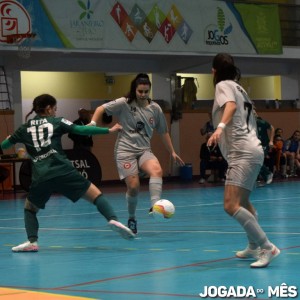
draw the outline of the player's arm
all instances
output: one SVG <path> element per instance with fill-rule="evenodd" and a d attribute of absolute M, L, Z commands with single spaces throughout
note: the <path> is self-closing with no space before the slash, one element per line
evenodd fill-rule
<path fill-rule="evenodd" d="M 105 112 L 105 110 L 103 106 L 98 106 L 100 107 L 97 107 L 92 117 L 90 124 L 95 126 L 100 120 L 102 120 L 104 112 Z"/>
<path fill-rule="evenodd" d="M 270 127 L 270 131 L 269 142 L 269 146 L 272 147 L 273 147 L 273 143 L 275 132 L 275 130 L 273 126 L 271 124 Z"/>
<path fill-rule="evenodd" d="M 117 123 L 112 127 L 111 128 L 103 127 L 89 126 L 73 125 L 71 129 L 71 133 L 81 135 L 96 135 L 113 133 L 122 130 L 122 126 Z"/>
<path fill-rule="evenodd" d="M 161 134 L 160 135 L 162 140 L 165 146 L 169 152 L 172 156 L 175 162 L 179 164 L 179 165 L 183 165 L 185 164 L 183 160 L 177 155 L 174 149 L 170 136 L 168 132 Z"/>
<path fill-rule="evenodd" d="M 225 128 L 227 124 L 231 121 L 236 110 L 236 103 L 233 101 L 229 101 L 224 104 L 224 108 L 222 117 L 220 122 L 217 126 L 217 128 L 210 138 L 209 139 L 207 143 L 208 146 L 216 146 L 220 139 L 221 135 Z"/>
<path fill-rule="evenodd" d="M 12 143 L 11 142 L 8 137 L 7 139 L 3 140 L 1 144 L 1 147 L 3 150 L 11 148 L 11 147 L 15 145 Z"/>

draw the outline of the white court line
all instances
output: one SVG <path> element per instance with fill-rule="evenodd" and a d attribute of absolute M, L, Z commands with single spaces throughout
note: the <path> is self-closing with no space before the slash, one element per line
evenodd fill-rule
<path fill-rule="evenodd" d="M 138 232 L 149 233 L 166 233 L 170 234 L 176 233 L 174 234 L 183 233 L 199 233 L 220 234 L 243 234 L 244 236 L 245 232 L 243 231 L 227 231 L 207 230 L 144 230 Z M 78 228 L 51 228 L 41 227 L 43 228 L 39 228 L 39 230 L 50 231 L 65 231 L 96 232 L 111 232 L 111 230 L 109 229 L 100 229 Z M 300 235 L 300 232 L 266 232 L 267 234 L 282 235 Z M 25 230 L 25 228 L 19 227 L 0 227 L 0 229 L 11 230 Z"/>
<path fill-rule="evenodd" d="M 48 218 L 59 217 L 76 216 L 93 215 L 97 215 L 100 213 L 97 211 L 93 212 L 87 213 L 80 213 L 56 215 L 49 215 L 45 216 L 41 215 L 38 215 L 38 218 Z M 223 201 L 219 201 L 221 202 L 200 203 L 196 204 L 180 205 L 176 205 L 176 208 L 180 208 L 199 207 L 212 206 L 223 205 Z M 293 197 L 289 197 L 279 198 L 275 199 L 275 198 L 264 199 L 250 200 L 251 203 L 261 202 L 278 201 L 296 199 L 300 199 L 298 198 L 300 197 L 297 196 Z M 23 220 L 23 216 L 19 218 L 9 218 L 1 219 L 0 217 L 0 221 L 8 221 Z M 122 212 L 127 212 L 126 208 L 123 210 L 115 210 L 117 213 Z M 147 208 L 140 208 L 136 210 L 139 211 L 144 211 L 149 209 Z"/>

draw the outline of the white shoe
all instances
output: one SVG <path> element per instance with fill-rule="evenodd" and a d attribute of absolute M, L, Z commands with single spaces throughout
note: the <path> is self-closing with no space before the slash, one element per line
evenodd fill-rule
<path fill-rule="evenodd" d="M 213 174 L 209 176 L 207 180 L 208 183 L 214 183 L 215 181 L 215 177 Z"/>
<path fill-rule="evenodd" d="M 269 250 L 265 249 L 261 249 L 259 253 L 259 257 L 257 261 L 251 264 L 251 268 L 263 268 L 268 266 L 270 262 L 274 259 L 280 254 L 280 250 L 274 245 L 272 243 L 272 249 Z"/>
<path fill-rule="evenodd" d="M 270 173 L 267 177 L 266 184 L 271 184 L 273 180 L 273 173 Z"/>
<path fill-rule="evenodd" d="M 121 223 L 115 220 L 110 220 L 108 223 L 109 227 L 114 231 L 119 233 L 124 239 L 130 240 L 135 238 L 135 234 L 127 227 Z"/>
<path fill-rule="evenodd" d="M 236 252 L 236 257 L 242 259 L 246 259 L 251 258 L 258 259 L 259 257 L 259 253 L 260 249 L 259 247 L 255 249 L 251 249 L 248 247 L 244 249 L 244 250 Z"/>
<path fill-rule="evenodd" d="M 38 252 L 39 248 L 37 242 L 30 243 L 32 242 L 29 241 L 27 241 L 17 246 L 13 247 L 12 246 L 12 251 L 15 252 Z"/>
<path fill-rule="evenodd" d="M 205 183 L 205 179 L 203 178 L 202 177 L 199 181 L 199 184 L 204 184 Z"/>

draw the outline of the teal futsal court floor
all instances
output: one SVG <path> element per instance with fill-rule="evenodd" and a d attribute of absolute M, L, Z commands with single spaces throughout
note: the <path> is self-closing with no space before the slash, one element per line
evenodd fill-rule
<path fill-rule="evenodd" d="M 251 199 L 258 211 L 260 223 L 270 238 L 281 250 L 281 255 L 266 269 L 250 269 L 250 260 L 239 260 L 234 257 L 235 251 L 243 249 L 246 244 L 246 237 L 240 226 L 223 211 L 223 186 L 201 186 L 195 183 L 177 184 L 168 183 L 165 187 L 162 197 L 172 201 L 176 207 L 176 216 L 168 223 L 157 223 L 148 216 L 149 203 L 147 189 L 142 189 L 138 209 L 138 238 L 133 241 L 126 241 L 108 229 L 104 218 L 88 203 L 82 200 L 74 204 L 64 198 L 55 196 L 49 201 L 45 210 L 39 213 L 40 230 L 39 239 L 40 251 L 36 253 L 11 253 L 11 247 L 26 240 L 23 219 L 23 199 L 7 200 L 0 200 L 0 262 L 1 268 L 0 287 L 71 296 L 65 298 L 72 299 L 78 297 L 109 300 L 145 300 L 202 299 L 199 295 L 207 289 L 212 293 L 217 290 L 219 294 L 213 299 L 222 299 L 224 290 L 240 289 L 241 296 L 232 294 L 234 299 L 244 299 L 243 292 L 251 299 L 268 299 L 272 293 L 272 299 L 300 298 L 300 181 L 285 181 L 258 188 L 253 193 Z M 113 192 L 106 190 L 104 185 L 103 190 L 118 213 L 120 221 L 127 222 L 126 204 L 124 198 L 125 186 L 122 185 Z M 15 299 L 5 298 L 7 294 L 0 291 L 0 299 Z M 42 294 L 35 294 L 39 297 L 30 299 L 44 299 Z"/>

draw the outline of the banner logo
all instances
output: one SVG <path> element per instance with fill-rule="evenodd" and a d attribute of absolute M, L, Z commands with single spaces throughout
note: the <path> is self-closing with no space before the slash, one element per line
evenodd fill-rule
<path fill-rule="evenodd" d="M 26 34 L 31 32 L 31 18 L 26 10 L 19 2 L 11 0 L 1 1 L 0 4 L 0 42 L 7 42 L 8 40 L 7 36 L 18 34 Z"/>
<path fill-rule="evenodd" d="M 91 16 L 94 12 L 90 9 L 91 7 L 90 0 L 88 0 L 86 4 L 83 1 L 79 0 L 78 3 L 78 5 L 82 8 L 83 12 L 80 15 L 79 19 L 81 20 L 85 18 L 90 19 Z"/>
<path fill-rule="evenodd" d="M 91 1 L 89 0 L 86 1 L 80 0 L 77 3 L 81 10 L 77 13 L 80 13 L 78 19 L 70 19 L 70 27 L 71 31 L 70 36 L 74 38 L 76 41 L 87 42 L 103 42 L 103 33 L 104 21 L 94 15 L 95 10 L 91 6 Z"/>
<path fill-rule="evenodd" d="M 110 14 L 123 32 L 127 39 L 131 42 L 133 41 L 138 32 L 150 43 L 151 43 L 157 33 L 160 33 L 164 39 L 166 43 L 170 43 L 176 33 L 184 43 L 187 44 L 193 32 L 188 23 L 184 19 L 175 5 L 172 6 L 169 12 L 165 15 L 156 3 L 148 14 L 136 3 L 128 14 L 120 2 L 117 2 L 113 7 Z"/>
<path fill-rule="evenodd" d="M 206 45 L 216 45 L 225 46 L 229 44 L 228 36 L 232 31 L 233 28 L 231 22 L 230 24 L 226 24 L 226 20 L 225 15 L 223 11 L 220 7 L 217 7 L 217 24 L 211 24 L 206 27 L 205 30 L 204 37 L 205 35 L 205 41 Z"/>

